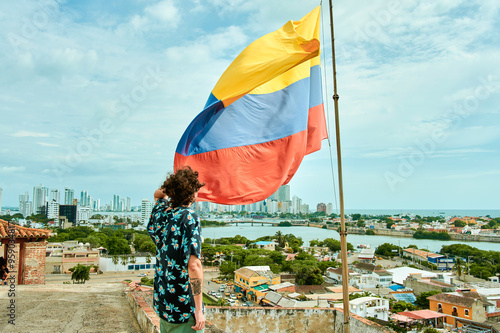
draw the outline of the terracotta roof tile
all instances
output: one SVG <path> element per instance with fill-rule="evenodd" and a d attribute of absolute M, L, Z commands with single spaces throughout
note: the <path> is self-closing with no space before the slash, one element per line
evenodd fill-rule
<path fill-rule="evenodd" d="M 10 227 L 15 229 L 15 238 L 50 238 L 51 230 L 42 229 L 38 229 L 22 227 L 14 223 L 10 223 Z M 6 221 L 0 219 L 0 239 L 10 238 L 9 229 L 9 223 Z"/>
<path fill-rule="evenodd" d="M 471 297 L 467 297 L 466 295 L 461 296 L 447 293 L 441 293 L 426 298 L 429 300 L 432 300 L 446 303 L 454 305 L 458 305 L 464 307 L 471 308 L 476 301 L 485 305 L 489 305 L 489 303 L 484 301 L 480 295 L 478 298 Z"/>

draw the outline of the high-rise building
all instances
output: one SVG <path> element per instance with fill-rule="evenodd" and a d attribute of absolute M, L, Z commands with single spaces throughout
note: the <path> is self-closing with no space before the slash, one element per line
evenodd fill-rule
<path fill-rule="evenodd" d="M 33 188 L 33 209 L 35 214 L 40 214 L 45 208 L 48 201 L 48 188 L 41 185 L 39 186 Z"/>
<path fill-rule="evenodd" d="M 77 205 L 60 205 L 59 208 L 59 217 L 61 218 L 65 217 L 67 220 L 69 222 L 76 226 L 77 216 Z"/>
<path fill-rule="evenodd" d="M 326 213 L 327 215 L 331 215 L 334 211 L 333 209 L 333 205 L 332 203 L 328 203 L 326 209 Z"/>
<path fill-rule="evenodd" d="M 64 193 L 64 205 L 73 205 L 74 194 L 74 190 L 69 188 L 65 188 Z"/>
<path fill-rule="evenodd" d="M 29 193 L 27 192 L 26 191 L 24 195 L 19 195 L 19 213 L 23 215 L 25 217 L 31 216 L 33 212 L 32 209 L 32 204 L 29 200 Z"/>
<path fill-rule="evenodd" d="M 281 202 L 290 201 L 290 185 L 283 185 L 278 189 L 277 194 L 278 194 L 276 199 Z"/>
<path fill-rule="evenodd" d="M 309 205 L 307 204 L 302 204 L 301 207 L 301 212 L 307 214 L 311 213 L 310 212 Z"/>
<path fill-rule="evenodd" d="M 59 208 L 60 204 L 56 200 L 52 199 L 54 200 L 50 200 L 47 204 L 46 213 L 47 211 L 47 218 L 54 221 L 55 225 L 59 226 Z"/>
<path fill-rule="evenodd" d="M 51 202 L 53 200 L 57 202 L 59 205 L 60 201 L 60 193 L 58 189 L 53 189 L 49 191 L 51 192 L 50 193 L 48 201 Z"/>
<path fill-rule="evenodd" d="M 119 195 L 115 195 L 113 196 L 112 209 L 114 211 L 120 211 L 120 197 Z"/>
<path fill-rule="evenodd" d="M 98 200 L 93 200 L 92 205 L 93 211 L 100 211 L 101 207 L 100 206 L 100 199 L 96 199 Z"/>
<path fill-rule="evenodd" d="M 318 203 L 317 206 L 317 212 L 324 212 L 326 215 L 326 205 L 323 203 Z"/>
<path fill-rule="evenodd" d="M 92 210 L 90 207 L 86 206 L 78 206 L 77 211 L 77 220 L 78 224 L 83 222 L 84 223 L 88 222 L 92 215 Z"/>
<path fill-rule="evenodd" d="M 150 215 L 155 203 L 150 201 L 147 199 L 142 199 L 141 206 L 141 223 L 147 223 L 149 220 Z"/>
<path fill-rule="evenodd" d="M 0 188 L 0 213 L 1 215 L 2 207 L 2 188 Z"/>
<path fill-rule="evenodd" d="M 294 214 L 301 213 L 302 199 L 294 195 L 292 198 L 292 205 L 291 212 Z"/>
<path fill-rule="evenodd" d="M 82 190 L 81 192 L 80 201 L 80 206 L 89 207 L 91 204 L 91 197 L 86 190 Z"/>
<path fill-rule="evenodd" d="M 132 198 L 128 197 L 125 199 L 125 203 L 124 210 L 130 212 L 131 210 L 131 199 Z"/>

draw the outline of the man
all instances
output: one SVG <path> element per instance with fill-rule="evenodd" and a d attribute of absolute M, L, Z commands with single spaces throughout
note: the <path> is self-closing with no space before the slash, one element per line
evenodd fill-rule
<path fill-rule="evenodd" d="M 199 217 L 189 206 L 194 202 L 198 191 L 204 184 L 198 181 L 198 172 L 193 171 L 189 166 L 169 175 L 164 183 L 155 193 L 155 205 L 152 211 L 148 225 L 148 233 L 157 247 L 156 256 L 156 268 L 154 280 L 154 308 L 160 319 L 160 333 L 204 332 L 205 321 L 202 298 L 203 272 L 201 261 L 201 229 Z"/>

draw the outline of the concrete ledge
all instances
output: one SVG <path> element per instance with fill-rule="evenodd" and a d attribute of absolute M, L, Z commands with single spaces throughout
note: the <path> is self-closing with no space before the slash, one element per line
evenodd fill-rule
<path fill-rule="evenodd" d="M 134 292 L 130 291 L 126 293 L 126 297 L 131 307 L 136 319 L 140 326 L 143 333 L 158 333 L 160 332 L 159 328 L 160 320 L 153 309 L 149 305 L 144 299 L 143 297 L 136 295 Z"/>
<path fill-rule="evenodd" d="M 215 307 L 207 306 L 205 315 L 212 323 L 226 332 L 239 333 L 281 332 L 294 333 L 318 333 L 343 332 L 343 313 L 341 309 L 335 308 L 290 308 L 268 307 Z M 350 314 L 350 332 L 378 333 L 383 333 L 393 332 L 392 330 L 354 314 Z"/>

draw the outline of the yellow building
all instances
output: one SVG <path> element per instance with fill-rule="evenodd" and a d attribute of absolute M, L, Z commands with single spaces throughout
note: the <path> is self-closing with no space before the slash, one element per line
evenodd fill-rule
<path fill-rule="evenodd" d="M 246 266 L 235 271 L 235 276 L 234 280 L 236 293 L 242 293 L 249 298 L 259 302 L 267 294 L 269 285 L 273 285 L 281 283 L 281 279 L 279 275 L 275 274 L 271 271 L 269 266 Z"/>

